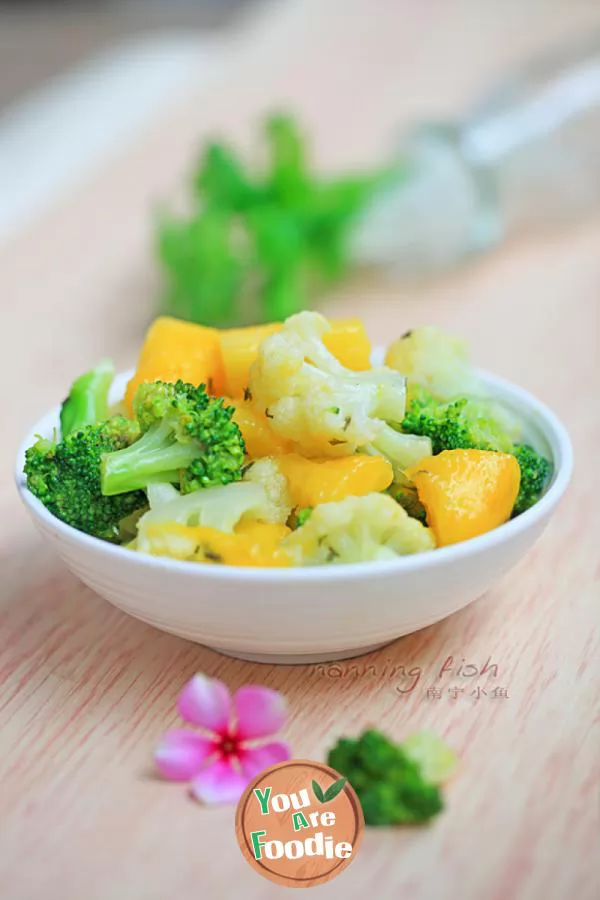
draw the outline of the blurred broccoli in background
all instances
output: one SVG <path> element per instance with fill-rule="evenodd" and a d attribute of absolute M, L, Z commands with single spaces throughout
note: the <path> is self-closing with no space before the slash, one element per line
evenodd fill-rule
<path fill-rule="evenodd" d="M 387 171 L 330 179 L 318 177 L 310 167 L 305 140 L 292 116 L 272 114 L 263 125 L 263 136 L 267 151 L 264 171 L 249 171 L 231 148 L 213 141 L 206 146 L 193 179 L 192 211 L 185 217 L 161 216 L 157 228 L 157 250 L 164 277 L 163 313 L 187 320 L 220 327 L 282 320 L 308 306 L 316 290 L 341 279 L 349 269 L 348 239 L 352 223 L 387 176 Z"/>
<path fill-rule="evenodd" d="M 380 731 L 370 728 L 357 738 L 342 738 L 328 751 L 327 764 L 349 780 L 361 803 L 366 824 L 370 826 L 384 826 L 424 824 L 439 815 L 444 809 L 444 801 L 440 786 L 453 772 L 458 761 L 456 754 L 435 734 L 427 732 L 417 733 L 402 744 L 398 744 Z"/>

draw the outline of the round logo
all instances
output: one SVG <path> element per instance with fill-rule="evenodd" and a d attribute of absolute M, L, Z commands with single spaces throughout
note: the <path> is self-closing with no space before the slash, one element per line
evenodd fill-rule
<path fill-rule="evenodd" d="M 354 859 L 364 831 L 364 818 L 360 803 L 350 784 L 336 771 L 321 763 L 308 760 L 291 760 L 264 770 L 248 786 L 239 803 L 236 816 L 236 836 L 243 854 L 252 867 L 264 877 L 278 884 L 293 887 L 309 887 L 327 882 L 342 872 Z"/>

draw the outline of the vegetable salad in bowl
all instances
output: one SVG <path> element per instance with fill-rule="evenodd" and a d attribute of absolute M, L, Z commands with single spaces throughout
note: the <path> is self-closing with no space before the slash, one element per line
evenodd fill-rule
<path fill-rule="evenodd" d="M 139 553 L 204 564 L 261 567 L 326 566 L 394 559 L 465 541 L 498 527 L 537 503 L 549 480 L 551 463 L 524 439 L 525 429 L 514 413 L 489 396 L 461 341 L 431 326 L 405 333 L 388 348 L 384 365 L 372 365 L 371 344 L 359 320 L 330 321 L 316 312 L 302 312 L 279 324 L 222 331 L 165 317 L 156 320 L 147 334 L 136 369 L 118 406 L 108 405 L 114 367 L 105 361 L 76 380 L 61 408 L 59 435 L 40 439 L 26 451 L 24 470 L 28 489 L 55 516 L 79 531 Z"/>

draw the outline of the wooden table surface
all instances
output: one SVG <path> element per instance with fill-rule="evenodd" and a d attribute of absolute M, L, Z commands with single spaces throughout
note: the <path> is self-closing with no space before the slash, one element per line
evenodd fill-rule
<path fill-rule="evenodd" d="M 362 898 L 370 891 L 382 898 L 489 900 L 590 900 L 598 894 L 598 673 L 598 448 L 600 219 L 562 234 L 517 241 L 487 260 L 419 290 L 355 284 L 329 300 L 327 312 L 363 314 L 376 341 L 425 321 L 450 327 L 471 341 L 476 361 L 524 385 L 553 407 L 570 429 L 577 459 L 573 484 L 553 522 L 530 554 L 498 587 L 465 611 L 354 663 L 331 667 L 272 667 L 235 661 L 154 630 L 121 614 L 71 576 L 38 537 L 16 497 L 11 471 L 15 449 L 25 428 L 63 395 L 72 378 L 93 360 L 111 354 L 119 365 L 131 364 L 152 310 L 155 283 L 148 243 L 149 204 L 178 185 L 198 137 L 218 128 L 243 140 L 257 112 L 278 103 L 292 103 L 316 134 L 316 150 L 324 166 L 366 161 L 380 154 L 400 121 L 424 112 L 440 115 L 458 110 L 505 68 L 534 50 L 600 23 L 600 8 L 591 2 L 404 2 L 400 0 L 309 0 L 277 6 L 254 30 L 236 39 L 232 60 L 210 90 L 191 92 L 137 144 L 81 186 L 0 252 L 0 278 L 3 398 L 0 499 L 2 577 L 0 587 L 0 896 L 9 900 L 162 900 L 166 897 L 261 900 L 288 895 L 251 871 L 235 845 L 232 808 L 206 809 L 186 797 L 185 787 L 161 783 L 152 773 L 151 752 L 159 734 L 175 722 L 174 701 L 184 682 L 197 670 L 225 679 L 232 688 L 252 680 L 284 690 L 293 713 L 286 732 L 296 756 L 319 759 L 336 736 L 374 724 L 400 738 L 424 726 L 436 729 L 460 752 L 463 764 L 448 792 L 448 811 L 429 829 L 397 832 L 369 830 L 355 862 L 340 878 L 319 889 L 322 897 Z M 497 665 L 497 677 L 439 673 L 449 656 L 472 666 Z"/>

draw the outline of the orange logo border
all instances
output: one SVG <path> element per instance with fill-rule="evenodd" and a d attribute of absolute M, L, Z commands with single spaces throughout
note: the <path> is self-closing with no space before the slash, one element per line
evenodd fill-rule
<path fill-rule="evenodd" d="M 250 801 L 254 798 L 254 790 L 272 774 L 282 770 L 302 767 L 311 769 L 315 776 L 324 774 L 335 781 L 340 778 L 340 774 L 322 762 L 306 759 L 293 759 L 270 767 L 262 771 L 249 783 L 238 804 L 235 822 L 237 840 L 243 855 L 253 869 L 272 882 L 290 887 L 306 888 L 325 883 L 337 876 L 354 860 L 363 838 L 365 827 L 364 816 L 360 802 L 351 784 L 347 781 L 341 792 L 348 800 L 354 814 L 355 822 L 354 834 L 351 840 L 352 852 L 350 857 L 335 860 L 335 865 L 321 875 L 297 878 L 285 876 L 272 871 L 264 862 L 256 859 L 253 853 L 249 835 L 244 827 Z"/>

